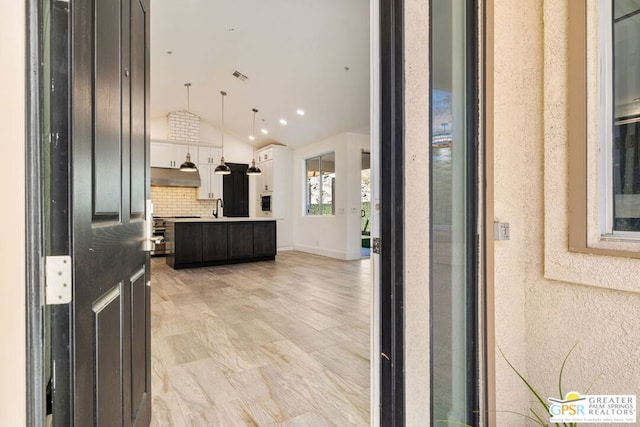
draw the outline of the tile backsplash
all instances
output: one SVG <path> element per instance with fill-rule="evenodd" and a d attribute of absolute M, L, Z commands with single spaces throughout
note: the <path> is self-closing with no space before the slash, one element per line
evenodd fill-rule
<path fill-rule="evenodd" d="M 183 187 L 173 187 L 151 186 L 151 196 L 154 206 L 154 216 L 166 217 L 171 216 L 211 216 L 215 206 L 215 200 L 197 200 L 197 188 Z"/>

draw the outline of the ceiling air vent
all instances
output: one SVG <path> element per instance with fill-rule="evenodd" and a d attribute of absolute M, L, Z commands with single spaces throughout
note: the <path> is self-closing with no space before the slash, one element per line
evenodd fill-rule
<path fill-rule="evenodd" d="M 245 81 L 249 78 L 247 76 L 243 74 L 236 70 L 236 71 L 233 72 L 233 76 L 241 80 L 241 81 Z"/>

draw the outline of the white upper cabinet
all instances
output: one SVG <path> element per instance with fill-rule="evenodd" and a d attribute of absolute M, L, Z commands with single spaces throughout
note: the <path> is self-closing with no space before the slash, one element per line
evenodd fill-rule
<path fill-rule="evenodd" d="M 179 168 L 181 164 L 185 162 L 187 153 L 190 153 L 192 162 L 197 163 L 197 155 L 198 147 L 194 145 L 177 144 L 166 142 L 156 142 L 152 141 L 150 144 L 150 167 L 173 168 Z"/>
<path fill-rule="evenodd" d="M 222 198 L 223 180 L 223 175 L 215 174 L 214 171 L 220 160 L 221 154 L 221 149 L 216 147 L 200 146 L 198 148 L 198 167 L 201 181 L 201 185 L 198 190 L 198 199 L 215 199 Z"/>
<path fill-rule="evenodd" d="M 257 163 L 260 163 L 274 159 L 273 158 L 273 149 L 271 148 L 267 148 L 260 150 L 257 154 Z"/>
<path fill-rule="evenodd" d="M 261 170 L 260 180 L 258 182 L 259 186 L 258 188 L 260 192 L 273 191 L 273 160 L 270 160 L 261 162 L 258 166 Z"/>
<path fill-rule="evenodd" d="M 198 146 L 198 161 L 194 163 L 211 164 L 218 165 L 220 160 L 221 154 L 221 149 L 216 147 L 204 146 Z"/>

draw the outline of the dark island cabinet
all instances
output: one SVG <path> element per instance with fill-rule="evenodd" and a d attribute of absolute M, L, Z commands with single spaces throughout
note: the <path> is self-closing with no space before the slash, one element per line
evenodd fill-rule
<path fill-rule="evenodd" d="M 166 263 L 175 269 L 256 261 L 274 260 L 277 252 L 276 231 L 276 221 L 252 221 L 228 221 L 176 222 L 168 223 L 165 237 L 169 251 L 166 258 Z"/>
<path fill-rule="evenodd" d="M 199 263 L 203 261 L 202 256 L 202 223 L 175 223 L 175 253 L 176 257 L 175 262 L 180 264 Z"/>
<path fill-rule="evenodd" d="M 254 256 L 253 251 L 253 243 L 254 239 L 253 232 L 254 223 L 250 222 L 232 222 L 228 224 L 228 254 L 230 259 L 235 259 L 250 258 Z"/>
<path fill-rule="evenodd" d="M 202 238 L 203 242 L 202 257 L 204 262 L 213 261 L 226 260 L 228 256 L 227 245 L 228 247 L 227 223 L 202 223 L 203 231 Z"/>
<path fill-rule="evenodd" d="M 253 251 L 254 257 L 266 257 L 275 256 L 277 251 L 276 244 L 276 222 L 255 222 L 253 225 Z"/>

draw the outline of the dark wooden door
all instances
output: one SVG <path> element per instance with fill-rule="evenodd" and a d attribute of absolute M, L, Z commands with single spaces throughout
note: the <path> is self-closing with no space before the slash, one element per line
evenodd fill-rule
<path fill-rule="evenodd" d="M 150 195 L 148 182 L 149 160 L 148 114 L 149 108 L 149 13 L 147 0 L 92 0 L 73 3 L 71 9 L 70 110 L 71 182 L 70 186 L 73 278 L 73 299 L 70 305 L 68 330 L 52 329 L 54 346 L 59 349 L 66 341 L 68 360 L 54 360 L 54 378 L 62 376 L 70 379 L 66 390 L 56 390 L 54 406 L 54 425 L 92 426 L 148 426 L 151 418 L 150 363 L 150 266 L 145 244 L 145 219 L 149 213 L 146 202 Z"/>
<path fill-rule="evenodd" d="M 231 170 L 231 174 L 223 175 L 223 179 L 224 216 L 231 217 L 249 217 L 249 182 L 246 173 L 248 166 L 247 164 L 226 163 Z"/>

